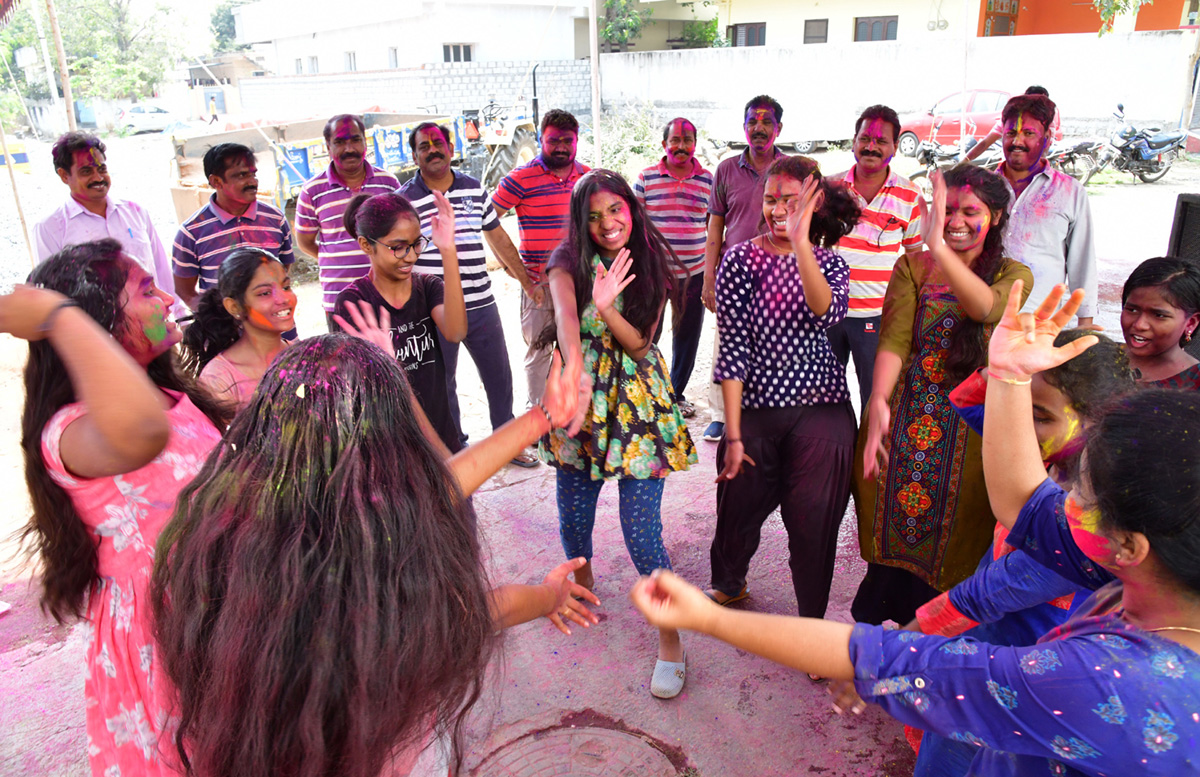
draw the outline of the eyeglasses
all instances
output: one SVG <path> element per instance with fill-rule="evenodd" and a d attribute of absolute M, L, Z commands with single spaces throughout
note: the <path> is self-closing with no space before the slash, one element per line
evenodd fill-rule
<path fill-rule="evenodd" d="M 375 239 L 365 238 L 370 242 L 391 251 L 396 259 L 404 259 L 412 250 L 419 256 L 429 244 L 429 239 L 423 236 L 421 236 L 411 243 L 402 243 L 392 246 L 387 245 Z"/>
<path fill-rule="evenodd" d="M 881 248 L 882 239 L 886 232 L 894 225 L 900 223 L 896 217 L 891 216 L 883 226 L 879 228 L 880 230 L 876 240 L 876 247 Z"/>

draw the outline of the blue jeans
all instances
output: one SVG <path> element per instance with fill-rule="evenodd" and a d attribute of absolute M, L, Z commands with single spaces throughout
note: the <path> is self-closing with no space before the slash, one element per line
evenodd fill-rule
<path fill-rule="evenodd" d="M 617 480 L 619 491 L 619 515 L 626 546 L 639 575 L 647 575 L 657 568 L 671 569 L 670 560 L 662 540 L 661 503 L 665 479 L 657 478 L 642 480 L 623 478 Z M 591 480 L 589 473 L 578 470 L 559 467 L 557 471 L 557 497 L 562 545 L 568 559 L 582 556 L 590 561 L 593 555 L 592 536 L 597 502 L 604 480 Z"/>
<path fill-rule="evenodd" d="M 495 301 L 488 305 L 467 311 L 468 331 L 466 338 L 462 341 L 476 366 L 487 397 L 490 420 L 493 430 L 513 419 L 513 379 L 501 319 Z M 451 413 L 457 425 L 462 428 L 456 385 L 459 344 L 449 342 L 438 333 L 445 365 L 447 388 Z M 465 446 L 467 436 L 463 432 L 462 441 Z"/>
<path fill-rule="evenodd" d="M 703 325 L 705 309 L 701 297 L 703 285 L 703 273 L 698 273 L 684 281 L 685 285 L 682 314 L 677 326 L 672 327 L 672 358 L 670 375 L 675 401 L 679 403 L 684 397 L 684 392 L 693 371 Z M 655 336 L 656 344 L 661 335 L 664 324 L 666 307 L 664 307 Z M 676 311 L 672 310 L 673 318 Z"/>

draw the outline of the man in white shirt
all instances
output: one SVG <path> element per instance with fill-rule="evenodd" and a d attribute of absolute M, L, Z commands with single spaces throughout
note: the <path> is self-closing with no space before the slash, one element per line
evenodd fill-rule
<path fill-rule="evenodd" d="M 52 147 L 52 158 L 57 174 L 70 191 L 68 200 L 35 226 L 35 243 L 39 263 L 67 246 L 107 238 L 117 239 L 127 254 L 153 276 L 157 288 L 174 295 L 174 284 L 170 260 L 146 210 L 135 203 L 110 196 L 111 180 L 107 171 L 104 143 L 94 135 L 82 132 L 70 132 L 61 136 Z"/>

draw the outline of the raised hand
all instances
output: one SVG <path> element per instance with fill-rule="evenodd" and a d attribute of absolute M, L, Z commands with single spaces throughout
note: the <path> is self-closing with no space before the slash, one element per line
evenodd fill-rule
<path fill-rule="evenodd" d="M 455 213 L 453 207 L 443 193 L 435 190 L 433 194 L 437 212 L 431 216 L 430 223 L 432 241 L 439 251 L 455 247 Z"/>
<path fill-rule="evenodd" d="M 824 193 L 819 186 L 820 182 L 814 174 L 806 179 L 801 186 L 800 194 L 788 201 L 786 205 L 787 215 L 786 226 L 789 240 L 793 248 L 809 243 L 809 238 L 812 220 L 815 210 L 819 208 L 824 198 Z"/>
<path fill-rule="evenodd" d="M 349 323 L 339 314 L 334 314 L 333 319 L 346 333 L 375 344 L 391 357 L 395 358 L 395 350 L 391 332 L 390 312 L 385 308 L 380 308 L 378 316 L 370 304 L 363 300 L 351 302 L 346 308 L 354 324 Z"/>
<path fill-rule="evenodd" d="M 869 413 L 868 434 L 864 450 L 864 477 L 869 479 L 877 476 L 888 462 L 888 454 L 884 440 L 890 427 L 890 408 L 886 398 L 873 394 L 868 401 Z"/>
<path fill-rule="evenodd" d="M 922 212 L 923 238 L 931 252 L 945 245 L 944 240 L 946 213 L 947 188 L 941 170 L 935 170 L 929 175 L 932 186 L 932 201 L 929 207 L 928 214 Z"/>
<path fill-rule="evenodd" d="M 612 307 L 620 294 L 637 276 L 628 274 L 632 264 L 631 252 L 626 248 L 622 248 L 613 261 L 611 267 L 606 270 L 602 263 L 597 267 L 596 274 L 593 284 L 593 300 L 598 310 L 602 313 L 608 312 Z"/>
<path fill-rule="evenodd" d="M 700 590 L 668 570 L 657 569 L 648 577 L 639 578 L 630 593 L 630 599 L 650 624 L 660 628 L 675 629 L 686 629 L 704 631 L 708 618 L 721 609 Z"/>
<path fill-rule="evenodd" d="M 587 560 L 581 556 L 562 563 L 549 572 L 542 582 L 556 592 L 554 607 L 545 615 L 559 630 L 568 636 L 571 632 L 566 622 L 573 622 L 587 628 L 600 621 L 580 599 L 584 599 L 596 605 L 601 603 L 593 592 L 569 579 L 569 575 L 586 564 Z"/>
<path fill-rule="evenodd" d="M 60 306 L 68 302 L 68 298 L 56 292 L 23 284 L 17 284 L 11 293 L 0 297 L 0 331 L 28 341 L 44 339 L 49 334 L 45 327 L 54 311 Z"/>
<path fill-rule="evenodd" d="M 1098 338 L 1089 334 L 1060 347 L 1054 347 L 1054 339 L 1069 323 L 1085 297 L 1084 290 L 1075 290 L 1059 309 L 1059 304 L 1066 289 L 1062 284 L 1057 284 L 1034 313 L 1020 313 L 1023 282 L 1017 279 L 1012 286 L 1003 316 L 993 331 L 989 345 L 988 372 L 996 377 L 1023 381 L 1034 374 L 1057 366 L 1073 358 L 1097 343 Z"/>

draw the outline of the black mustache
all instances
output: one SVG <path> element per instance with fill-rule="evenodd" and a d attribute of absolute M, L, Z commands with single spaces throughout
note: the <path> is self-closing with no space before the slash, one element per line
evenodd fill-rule
<path fill-rule="evenodd" d="M 348 152 L 341 155 L 340 159 L 344 160 L 349 159 L 361 158 L 362 155 L 354 152 Z"/>
<path fill-rule="evenodd" d="M 438 153 L 432 153 L 427 157 L 427 161 L 438 160 L 445 160 L 445 155 Z"/>
<path fill-rule="evenodd" d="M 871 156 L 876 157 L 882 159 L 882 155 L 880 152 L 868 150 L 864 150 L 860 152 L 860 156 Z"/>

